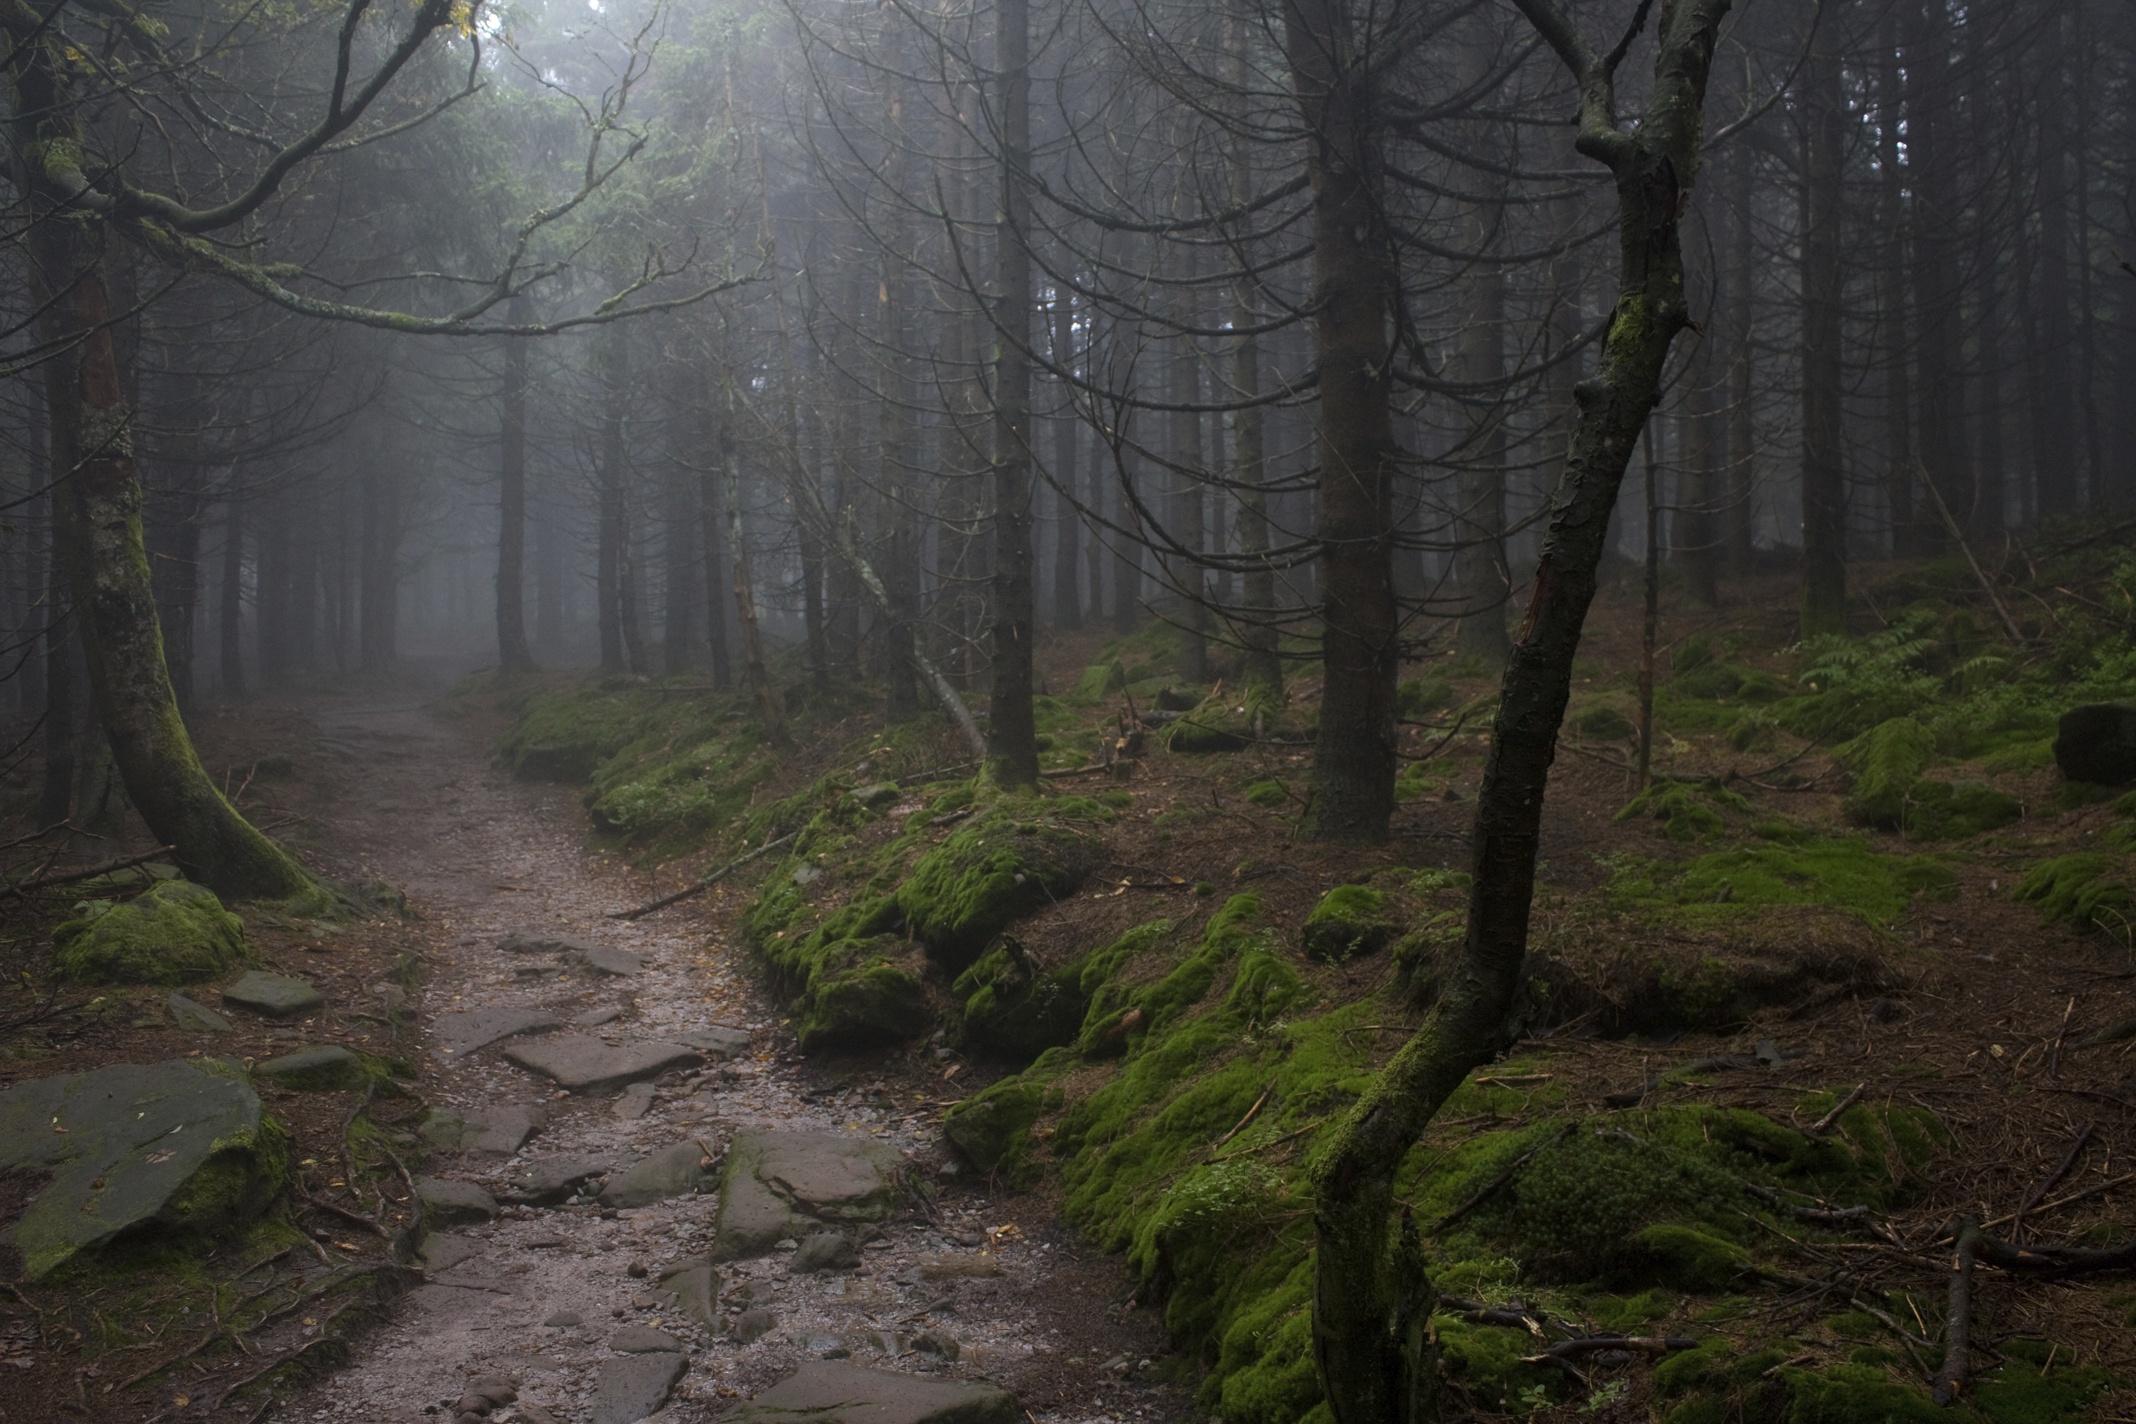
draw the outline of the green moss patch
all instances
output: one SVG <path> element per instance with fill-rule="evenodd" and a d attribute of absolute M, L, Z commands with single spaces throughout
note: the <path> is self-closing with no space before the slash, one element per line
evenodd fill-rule
<path fill-rule="evenodd" d="M 2048 920 L 2067 919 L 2085 928 L 2098 927 L 2126 934 L 2132 917 L 2132 896 L 2121 857 L 2102 852 L 2081 851 L 2042 860 L 2029 869 L 2012 892 L 2016 899 L 2037 904 Z"/>
<path fill-rule="evenodd" d="M 1746 800 L 1717 782 L 1687 782 L 1659 778 L 1642 791 L 1616 815 L 1619 821 L 1648 818 L 1658 822 L 1662 835 L 1670 841 L 1687 844 L 1717 840 L 1728 830 L 1723 812 L 1747 815 L 1751 808 Z"/>
<path fill-rule="evenodd" d="M 896 903 L 911 934 L 926 946 L 929 955 L 952 972 L 961 972 L 982 954 L 994 937 L 1019 918 L 1075 891 L 1102 859 L 1103 849 L 1089 825 L 1111 819 L 1111 813 L 1094 803 L 1054 804 L 1017 802 L 962 829 L 920 858 L 896 892 Z"/>
<path fill-rule="evenodd" d="M 89 901 L 82 914 L 59 925 L 53 935 L 55 969 L 69 980 L 90 984 L 182 984 L 218 978 L 252 959 L 240 921 L 205 887 L 185 880 L 163 880 L 133 900 L 118 905 Z"/>
<path fill-rule="evenodd" d="M 1886 924 L 1906 911 L 1916 898 L 1945 898 L 1953 891 L 1957 877 L 1947 863 L 1932 855 L 1881 853 L 1862 839 L 1815 835 L 1776 825 L 1757 828 L 1767 843 L 1716 852 L 1683 862 L 1619 861 L 1608 893 L 1619 907 L 1670 907 L 1683 922 L 1714 924 L 1739 919 L 1744 911 L 1776 906 L 1816 905 L 1855 914 L 1868 923 Z"/>
<path fill-rule="evenodd" d="M 1307 957 L 1328 962 L 1337 962 L 1383 950 L 1400 932 L 1388 895 L 1378 890 L 1360 885 L 1344 885 L 1328 891 L 1316 905 L 1300 931 L 1300 946 Z"/>

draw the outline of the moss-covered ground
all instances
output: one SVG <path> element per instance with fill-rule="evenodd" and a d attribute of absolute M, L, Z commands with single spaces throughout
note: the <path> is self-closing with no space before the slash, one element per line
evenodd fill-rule
<path fill-rule="evenodd" d="M 1442 1293 L 1433 1331 L 1454 1397 L 1477 1414 L 1606 1413 L 1684 1424 L 1925 1422 L 1945 1324 L 1942 1232 L 1954 1213 L 2008 1214 L 2092 1128 L 2033 1230 L 2049 1241 L 2125 1239 L 2106 1141 L 2136 1128 L 2118 1064 L 2085 1031 L 2136 1017 L 2128 966 L 2136 799 L 2061 781 L 2051 752 L 2058 714 L 2079 701 L 2136 699 L 2136 562 L 2095 547 L 2038 569 L 2080 592 L 2003 644 L 1972 587 L 1938 564 L 1889 570 L 1852 635 L 1797 644 L 1762 595 L 1720 615 L 1670 608 L 1655 708 L 1653 781 L 1631 784 L 1637 625 L 1620 590 L 1606 592 L 1583 655 L 1547 814 L 1529 974 L 1511 1056 L 1479 1071 L 1443 1108 L 1404 1166 L 1399 1188 Z M 1039 709 L 1047 782 L 1037 796 L 1008 796 L 972 780 L 936 721 L 890 726 L 856 704 L 814 713 L 807 758 L 773 766 L 738 703 L 607 683 L 543 694 L 505 747 L 593 746 L 585 775 L 595 831 L 644 855 L 709 866 L 789 834 L 732 892 L 733 920 L 789 1003 L 802 1048 L 902 1063 L 952 1087 L 944 1140 L 1000 1190 L 1030 1193 L 1128 1265 L 1197 1382 L 1203 1409 L 1231 1424 L 1325 1420 L 1311 1358 L 1312 1159 L 1325 1129 L 1429 1009 L 1463 934 L 1465 847 L 1494 693 L 1485 667 L 1433 657 L 1404 669 L 1396 835 L 1384 849 L 1331 851 L 1290 838 L 1310 785 L 1314 692 L 1183 684 L 1172 635 L 1159 624 L 1124 639 L 1058 639 Z M 2136 1375 L 2128 1288 L 2089 1280 L 2053 1288 L 1989 1272 L 1966 1408 L 1998 1424 L 2071 1424 L 2125 1410 Z M 1690 1341 L 1689 1349 L 1589 1351 L 1571 1369 L 1536 1357 L 1553 1340 L 1594 1331 Z"/>

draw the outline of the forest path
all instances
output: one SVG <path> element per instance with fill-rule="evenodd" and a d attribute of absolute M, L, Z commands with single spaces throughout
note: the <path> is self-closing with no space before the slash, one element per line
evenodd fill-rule
<path fill-rule="evenodd" d="M 663 1267 L 707 1256 L 714 1242 L 716 1164 L 699 1191 L 617 1210 L 576 1197 L 547 1206 L 512 1205 L 434 1236 L 425 1253 L 426 1280 L 357 1343 L 347 1366 L 268 1412 L 268 1421 L 355 1419 L 370 1424 L 456 1420 L 472 1386 L 509 1380 L 519 1402 L 476 1417 L 623 1424 L 644 1416 L 624 1396 L 658 1397 L 663 1378 L 684 1365 L 660 1424 L 704 1421 L 815 1358 L 948 1379 L 992 1380 L 1010 1388 L 1041 1423 L 1185 1417 L 1187 1393 L 1140 1373 L 1162 1340 L 1148 1314 L 1118 1306 L 1130 1284 L 1115 1260 L 1090 1257 L 1034 1202 L 996 1199 L 942 1171 L 933 1061 L 802 1061 L 715 908 L 695 903 L 632 923 L 607 917 L 648 897 L 649 878 L 617 859 L 582 848 L 583 813 L 570 789 L 516 784 L 488 758 L 491 728 L 392 697 L 307 707 L 321 743 L 351 766 L 344 790 L 316 812 L 332 872 L 378 878 L 406 891 L 431 947 L 416 1007 L 424 1099 L 490 1131 L 489 1151 L 434 1151 L 428 1172 L 503 1196 L 532 1170 L 624 1169 L 689 1141 L 714 1165 L 738 1132 L 810 1130 L 888 1147 L 875 1155 L 930 1183 L 931 1207 L 899 1210 L 860 1251 L 857 1268 L 797 1275 L 790 1238 L 758 1258 L 717 1264 L 717 1303 L 695 1312 L 658 1288 Z M 740 1041 L 747 1045 L 623 1090 L 570 1093 L 501 1055 L 504 1049 L 582 1040 L 587 1047 Z M 637 972 L 606 975 L 555 951 L 518 952 L 499 946 L 510 938 L 578 941 L 636 956 Z M 470 1015 L 544 1014 L 562 1023 L 552 1032 L 471 1046 L 498 1023 Z M 631 1354 L 625 1326 L 654 1327 L 679 1349 Z M 510 1143 L 530 1122 L 541 1124 L 515 1152 Z"/>

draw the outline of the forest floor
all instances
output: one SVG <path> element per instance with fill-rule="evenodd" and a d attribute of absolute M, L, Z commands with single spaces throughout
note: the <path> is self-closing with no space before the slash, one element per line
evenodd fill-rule
<path fill-rule="evenodd" d="M 0 1301 L 0 1419 L 449 1421 L 471 1385 L 510 1381 L 524 1418 L 587 1424 L 626 1326 L 656 1325 L 688 1364 L 665 1420 L 707 1420 L 812 1358 L 1001 1383 L 1040 1421 L 1311 1419 L 1317 1397 L 1301 1330 L 1311 1237 L 1303 1167 L 1316 1131 L 1422 1017 L 1420 980 L 1457 915 L 1493 685 L 1451 658 L 1416 666 L 1394 839 L 1364 851 L 1292 839 L 1311 749 L 1283 730 L 1209 756 L 1177 753 L 1156 728 L 1107 768 L 1082 768 L 1147 711 L 1165 654 L 1093 629 L 1046 645 L 1048 806 L 1103 803 L 1102 856 L 1080 884 L 1015 923 L 1017 956 L 1049 974 L 1130 942 L 1075 1035 L 1032 1062 L 974 1039 L 971 987 L 928 970 L 928 1014 L 948 1032 L 857 1052 L 799 1051 L 800 1004 L 766 984 L 766 939 L 823 922 L 978 823 L 945 727 L 890 728 L 861 703 L 802 722 L 799 750 L 766 757 L 736 713 L 649 685 L 552 680 L 531 705 L 625 708 L 592 786 L 519 781 L 494 753 L 534 716 L 527 701 L 412 687 L 257 701 L 199 720 L 201 747 L 248 808 L 336 879 L 397 886 L 410 911 L 331 927 L 246 912 L 262 962 L 320 984 L 328 1007 L 303 1024 L 187 1036 L 161 1014 L 162 990 L 43 993 L 51 906 L 1 936 L 0 1086 L 56 1071 L 209 1052 L 255 1061 L 302 1043 L 339 1042 L 404 1063 L 411 1076 L 373 1096 L 261 1089 L 300 1163 L 289 1232 L 246 1241 L 198 1277 L 80 1277 L 64 1300 L 25 1282 Z M 1706 1423 L 1925 1424 L 1944 1345 L 1954 1219 L 2040 1246 L 2127 1243 L 2136 1141 L 2136 952 L 2129 940 L 2132 799 L 2062 783 L 2042 738 L 2068 690 L 2109 685 L 2075 631 L 2045 628 L 2021 661 L 2028 704 L 1994 702 L 2016 670 L 1969 678 L 1959 613 L 1885 618 L 1906 570 L 1872 570 L 1840 703 L 1792 642 L 1784 577 L 1738 590 L 1721 612 L 1668 608 L 1655 765 L 1669 798 L 1627 815 L 1636 608 L 1622 583 L 1598 607 L 1547 805 L 1535 932 L 1541 995 L 1508 1058 L 1477 1073 L 1433 1122 L 1401 1180 L 1448 1303 L 1435 1321 L 1458 1402 L 1477 1416 Z M 914 1200 L 844 1272 L 791 1274 L 785 1252 L 719 1266 L 725 1291 L 705 1321 L 656 1288 L 664 1267 L 704 1257 L 718 1201 L 708 1190 L 636 1206 L 518 1205 L 450 1229 L 409 1270 L 413 1180 L 426 1173 L 504 1192 L 530 1169 L 572 1161 L 613 1171 L 686 1141 L 714 1163 L 738 1132 L 799 1127 L 889 1146 L 911 1165 Z M 2059 1275 L 1981 1267 L 1972 1290 L 1969 1406 L 1990 1424 L 2136 1421 L 2136 1297 L 2125 1270 Z M 623 1094 L 564 1094 L 502 1056 L 519 1038 L 468 1049 L 477 1014 L 535 1009 L 619 1044 L 735 1030 L 748 1044 Z M 1900 773 L 1909 807 L 1990 787 L 2008 813 L 1981 828 L 1864 827 L 1861 802 L 1884 731 L 1913 717 L 1940 743 Z M 1300 953 L 1306 923 L 1336 890 L 1377 886 L 1407 938 L 1354 956 Z M 815 837 L 655 916 L 616 919 L 787 825 L 795 807 Z M 423 1152 L 417 1131 L 443 1114 L 495 1119 L 517 1109 L 546 1123 L 507 1153 Z M 958 1112 L 1028 1102 L 991 1176 L 977 1177 L 944 1139 Z M 504 947 L 511 937 L 584 941 L 639 956 L 636 972 L 610 976 Z M 2077 870 L 2084 913 L 2051 918 L 2012 889 L 2054 864 Z M 1067 693 L 1118 657 L 1134 690 Z M 1820 734 L 1798 719 L 1844 702 L 1855 724 Z M 854 789 L 894 780 L 896 802 L 855 814 Z M 1157 1007 L 1196 961 L 1210 966 L 1182 1007 Z M 1237 1007 L 1267 983 L 1291 985 L 1267 1015 Z M 762 915 L 787 883 L 807 892 L 783 922 Z M 1318 688 L 1300 677 L 1284 717 L 1307 718 Z M 1612 1330 L 1653 1342 L 1624 1350 L 1595 1343 Z"/>

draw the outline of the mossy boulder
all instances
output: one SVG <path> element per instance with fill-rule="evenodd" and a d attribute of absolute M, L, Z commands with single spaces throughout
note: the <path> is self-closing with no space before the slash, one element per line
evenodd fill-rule
<path fill-rule="evenodd" d="M 934 1022 L 927 992 L 909 944 L 894 934 L 841 941 L 829 947 L 801 997 L 795 1027 L 803 1051 L 859 1049 L 901 1042 L 925 1033 Z"/>
<path fill-rule="evenodd" d="M 382 1064 L 340 1045 L 308 1045 L 260 1063 L 253 1068 L 254 1075 L 282 1087 L 303 1091 L 362 1091 L 373 1079 L 385 1080 L 391 1076 Z"/>
<path fill-rule="evenodd" d="M 30 1279 L 41 1277 L 81 1252 L 148 1231 L 222 1231 L 262 1213 L 287 1179 L 286 1138 L 239 1071 L 216 1059 L 179 1060 L 150 1065 L 126 1064 L 21 1083 L 0 1092 L 0 1174 L 44 1179 L 4 1238 Z"/>
<path fill-rule="evenodd" d="M 1030 1160 L 1034 1141 L 1031 1131 L 1043 1112 L 1048 1090 L 1042 1083 L 1013 1077 L 953 1106 L 944 1117 L 944 1136 L 972 1166 L 985 1173 L 1002 1175 L 1018 1183 L 1036 1174 Z"/>
<path fill-rule="evenodd" d="M 2047 919 L 2068 919 L 2081 926 L 2125 930 L 2136 917 L 2136 895 L 2132 895 L 2121 858 L 2104 852 L 2081 851 L 2041 860 L 2027 871 L 2013 891 L 2015 899 L 2037 904 Z"/>
<path fill-rule="evenodd" d="M 1384 949 L 1400 932 L 1387 894 L 1365 886 L 1343 885 L 1326 892 L 1302 926 L 1300 937 L 1301 950 L 1310 958 L 1326 962 L 1338 962 Z"/>
<path fill-rule="evenodd" d="M 988 816 L 959 831 L 920 858 L 894 896 L 910 934 L 924 945 L 930 957 L 954 974 L 970 966 L 1003 930 L 1020 918 L 1074 892 L 1103 858 L 1103 844 L 1085 827 L 1090 820 L 1110 820 L 1110 813 L 1091 802 L 1067 809 L 1085 822 L 1079 825 L 1060 810 L 1020 805 Z"/>
<path fill-rule="evenodd" d="M 71 981 L 89 984 L 178 984 L 213 979 L 250 960 L 241 923 L 208 888 L 185 880 L 164 880 L 131 901 L 115 905 L 91 904 L 83 916 L 63 922 L 53 933 L 55 969 Z"/>
<path fill-rule="evenodd" d="M 1037 967 L 1014 939 L 1006 936 L 955 980 L 952 993 L 963 1002 L 963 1027 L 966 1041 L 992 1055 L 1024 1063 L 1050 1048 L 1074 1042 L 1081 1027 L 1090 998 L 1083 990 L 1083 964 L 1081 960 L 1048 972 Z"/>

